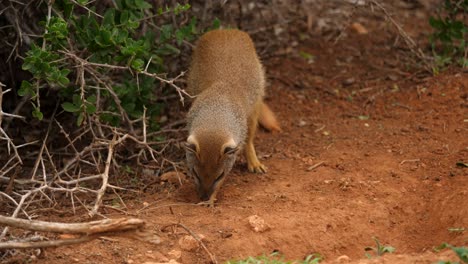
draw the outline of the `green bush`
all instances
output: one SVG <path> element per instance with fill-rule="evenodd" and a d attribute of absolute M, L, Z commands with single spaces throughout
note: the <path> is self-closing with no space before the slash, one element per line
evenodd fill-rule
<path fill-rule="evenodd" d="M 443 243 L 443 244 L 436 248 L 435 250 L 438 251 L 448 248 L 454 251 L 462 262 L 440 261 L 435 264 L 453 264 L 468 263 L 468 248 L 466 247 L 456 247 L 451 245 L 447 243 Z"/>
<path fill-rule="evenodd" d="M 114 0 L 115 6 L 107 7 L 98 6 L 98 1 L 89 2 L 85 0 L 57 0 L 50 8 L 53 12 L 43 21 L 44 33 L 26 54 L 22 68 L 30 72 L 33 77 L 31 81 L 23 81 L 18 93 L 21 96 L 30 96 L 33 109 L 32 115 L 40 120 L 44 117 L 41 107 L 41 96 L 51 89 L 58 90 L 58 96 L 62 109 L 75 115 L 77 125 L 81 125 L 92 115 L 98 116 L 101 121 L 117 127 L 123 122 L 140 118 L 146 107 L 148 116 L 154 120 L 160 113 L 162 105 L 157 102 L 158 97 L 174 91 L 166 88 L 162 93 L 155 93 L 160 83 L 154 74 L 167 73 L 166 59 L 178 56 L 185 41 L 193 41 L 199 32 L 196 27 L 197 20 L 193 18 L 176 26 L 170 18 L 182 17 L 190 7 L 190 4 L 178 5 L 171 7 L 153 7 L 149 2 L 142 0 Z M 159 126 L 153 122 L 153 130 Z M 164 74 L 157 76 L 163 78 Z"/>
<path fill-rule="evenodd" d="M 467 49 L 468 47 L 466 42 L 468 35 L 468 26 L 466 23 L 466 15 L 468 12 L 468 0 L 445 0 L 443 6 L 442 11 L 435 17 L 430 17 L 429 22 L 434 31 L 430 37 L 430 41 L 435 60 L 434 70 L 437 74 L 438 70 L 452 63 L 456 63 L 462 67 L 468 67 Z"/>

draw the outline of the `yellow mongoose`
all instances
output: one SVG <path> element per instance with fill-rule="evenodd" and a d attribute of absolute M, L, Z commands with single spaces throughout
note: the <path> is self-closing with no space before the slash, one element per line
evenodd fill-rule
<path fill-rule="evenodd" d="M 272 112 L 263 102 L 265 80 L 264 71 L 256 53 L 253 42 L 246 32 L 231 30 L 214 30 L 203 35 L 198 41 L 193 53 L 188 79 L 188 89 L 196 98 L 188 114 L 187 119 L 189 135 L 186 144 L 186 154 L 188 170 L 195 180 L 199 197 L 209 205 L 213 205 L 218 191 L 226 176 L 230 171 L 236 159 L 238 152 L 243 148 L 249 171 L 259 173 L 266 173 L 266 168 L 258 160 L 253 143 L 258 121 L 268 130 L 281 130 Z"/>

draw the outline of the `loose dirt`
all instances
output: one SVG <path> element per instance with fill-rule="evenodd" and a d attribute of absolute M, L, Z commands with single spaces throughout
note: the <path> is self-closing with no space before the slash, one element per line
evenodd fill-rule
<path fill-rule="evenodd" d="M 297 35 L 297 44 L 287 56 L 276 56 L 264 61 L 270 81 L 267 102 L 276 113 L 283 127 L 283 133 L 259 132 L 256 141 L 258 154 L 268 169 L 268 174 L 248 174 L 244 159 L 239 160 L 222 188 L 215 209 L 193 205 L 198 201 L 192 181 L 184 180 L 182 185 L 175 183 L 163 183 L 126 201 L 128 214 L 147 220 L 147 228 L 160 237 L 161 243 L 156 245 L 126 237 L 109 237 L 78 245 L 45 250 L 38 263 L 156 263 L 176 259 L 181 263 L 209 263 L 210 259 L 203 247 L 187 248 L 178 241 L 190 233 L 174 224 L 180 223 L 196 234 L 204 235 L 202 241 L 219 262 L 279 252 L 287 259 L 302 259 L 311 253 L 320 253 L 328 263 L 433 263 L 438 260 L 458 260 L 449 249 L 438 253 L 432 249 L 444 242 L 459 246 L 468 246 L 468 168 L 457 166 L 457 162 L 468 162 L 468 73 L 461 71 L 450 71 L 435 77 L 403 65 L 409 52 L 402 41 L 395 43 L 395 34 L 386 29 L 391 26 L 378 20 L 365 25 L 369 33 L 360 35 L 350 29 L 337 43 L 315 36 Z M 374 236 L 383 245 L 390 245 L 397 250 L 380 258 L 374 257 L 369 260 L 365 257 L 366 247 L 375 247 Z M 269 228 L 262 232 L 255 232 L 247 219 L 254 214 L 263 219 Z M 122 217 L 122 213 L 105 208 L 101 212 L 107 217 Z M 455 233 L 449 228 L 466 228 Z M 298 56 L 299 52 L 313 56 Z"/>

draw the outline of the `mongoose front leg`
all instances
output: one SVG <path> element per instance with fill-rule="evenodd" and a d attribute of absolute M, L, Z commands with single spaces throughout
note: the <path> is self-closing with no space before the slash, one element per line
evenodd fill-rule
<path fill-rule="evenodd" d="M 260 162 L 257 157 L 254 145 L 254 139 L 257 128 L 259 107 L 257 107 L 254 113 L 249 117 L 248 122 L 248 135 L 245 147 L 245 156 L 247 161 L 248 169 L 250 172 L 259 173 L 265 173 L 266 171 L 266 167 L 262 164 Z"/>

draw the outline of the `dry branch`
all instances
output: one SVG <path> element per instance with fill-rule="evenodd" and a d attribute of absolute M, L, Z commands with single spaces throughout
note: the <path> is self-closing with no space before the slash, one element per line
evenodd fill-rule
<path fill-rule="evenodd" d="M 92 236 L 83 236 L 78 238 L 72 239 L 66 239 L 47 241 L 30 242 L 28 241 L 21 241 L 15 242 L 17 241 L 7 242 L 0 242 L 0 249 L 19 249 L 38 248 L 55 247 L 75 244 L 87 242 L 92 240 L 98 238 L 97 234 Z"/>
<path fill-rule="evenodd" d="M 377 6 L 384 14 L 388 20 L 392 23 L 402 37 L 408 47 L 424 64 L 431 73 L 432 69 L 432 66 L 428 58 L 424 53 L 418 46 L 414 40 L 410 37 L 398 22 L 396 22 L 394 18 L 382 4 L 382 3 L 376 0 L 369 0 L 370 4 L 373 5 Z"/>
<path fill-rule="evenodd" d="M 111 232 L 117 232 L 142 229 L 146 223 L 143 220 L 134 218 L 107 219 L 103 220 L 84 223 L 67 223 L 49 222 L 33 220 L 28 220 L 2 216 L 0 214 L 0 224 L 23 229 L 35 231 L 75 234 L 81 234 L 81 237 L 70 239 L 63 239 L 48 241 L 30 242 L 32 241 L 20 241 L 0 242 L 0 249 L 23 248 L 33 248 L 54 247 L 74 244 L 86 242 L 98 238 L 100 234 L 106 233 L 107 236 Z"/>
<path fill-rule="evenodd" d="M 90 213 L 91 218 L 92 217 L 97 214 L 98 209 L 102 202 L 102 199 L 107 188 L 108 187 L 109 171 L 113 155 L 115 144 L 116 146 L 116 137 L 114 133 L 114 136 L 111 142 L 109 143 L 108 154 L 105 164 L 105 169 L 103 173 L 101 174 L 102 180 L 102 185 L 98 192 L 94 207 Z"/>
<path fill-rule="evenodd" d="M 138 229 L 144 227 L 145 223 L 143 220 L 135 218 L 130 218 L 108 219 L 83 223 L 70 223 L 48 222 L 44 221 L 20 219 L 12 217 L 0 216 L 0 224 L 32 231 L 36 231 L 60 233 L 83 234 L 89 235 L 107 232 L 124 231 Z"/>

